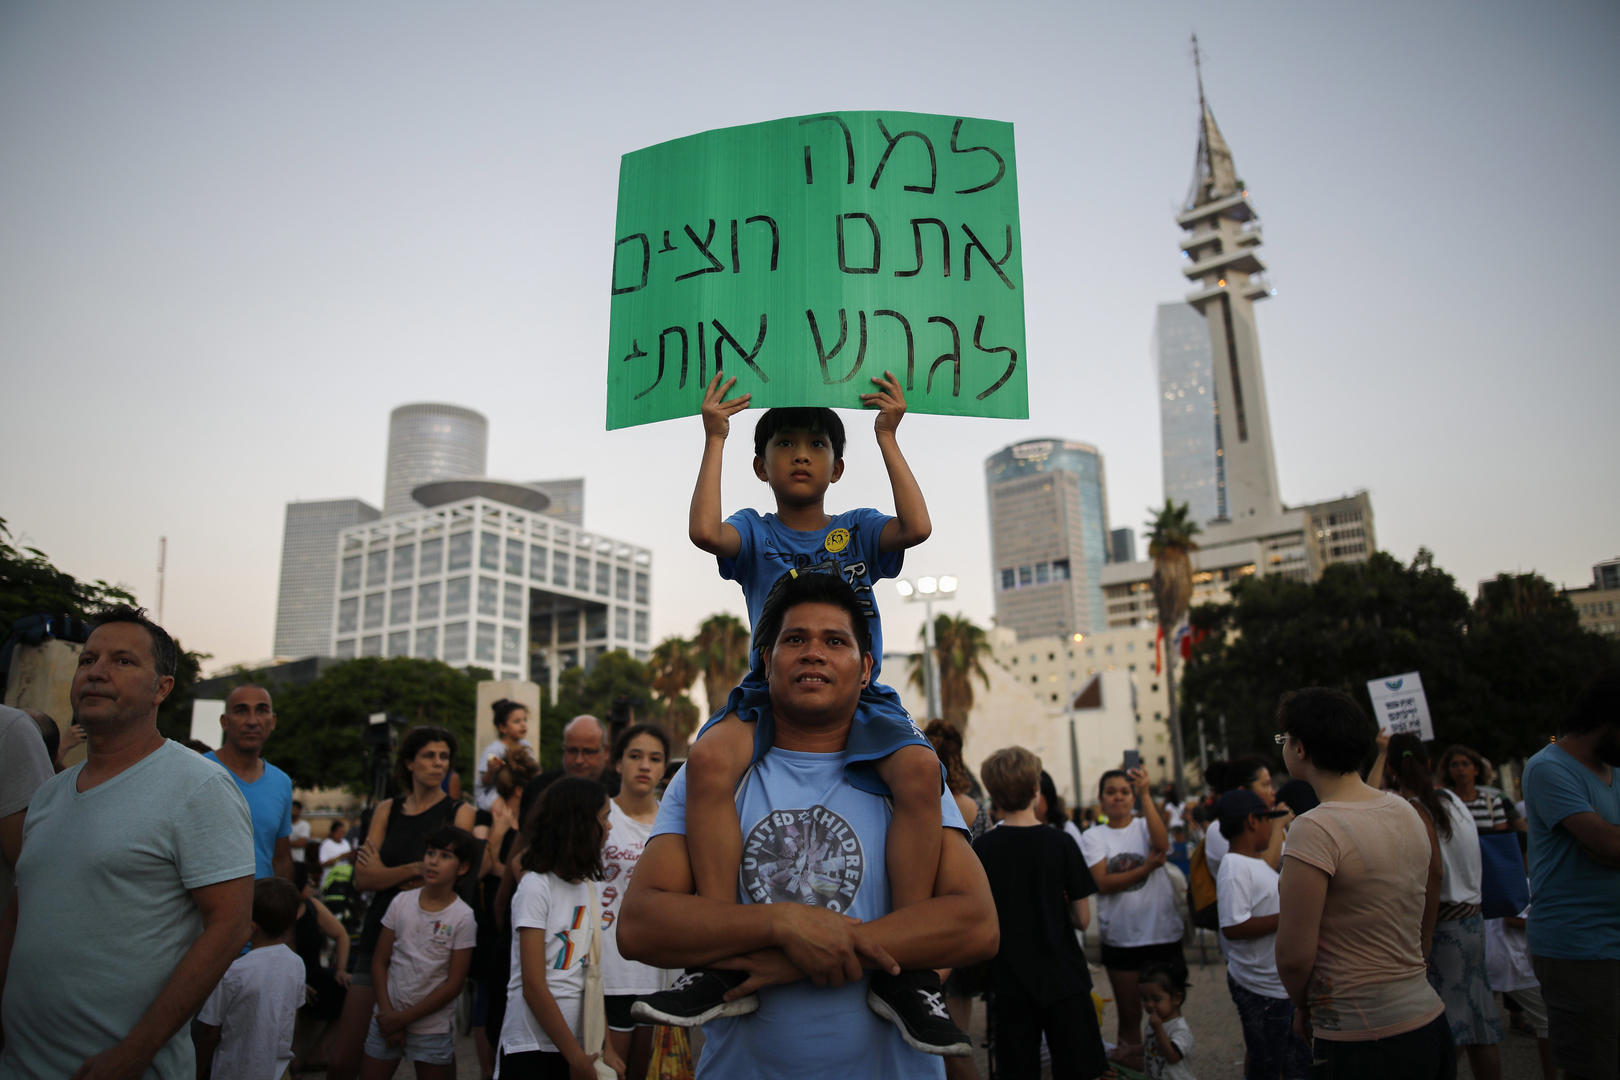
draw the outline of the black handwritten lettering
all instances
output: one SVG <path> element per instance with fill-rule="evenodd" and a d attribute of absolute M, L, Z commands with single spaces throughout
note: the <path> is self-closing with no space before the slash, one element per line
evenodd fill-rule
<path fill-rule="evenodd" d="M 986 320 L 985 315 L 979 315 L 972 339 L 974 347 L 988 354 L 1003 352 L 1008 354 L 1009 360 L 1007 369 L 994 383 L 976 396 L 976 400 L 983 400 L 1006 384 L 1016 370 L 1018 362 L 1018 352 L 1009 346 L 994 346 L 986 347 L 981 343 Z"/>
<path fill-rule="evenodd" d="M 904 190 L 912 192 L 934 194 L 937 186 L 938 167 L 935 149 L 931 140 L 922 132 L 914 130 L 902 131 L 892 137 L 880 117 L 876 122 L 880 132 L 888 143 L 870 180 L 870 189 L 875 190 L 891 155 L 902 138 L 913 137 L 920 139 L 927 150 L 930 167 L 930 179 L 927 186 L 917 185 L 905 185 Z"/>
<path fill-rule="evenodd" d="M 714 357 L 717 371 L 723 371 L 722 344 L 728 342 L 741 359 L 759 378 L 762 382 L 769 382 L 769 378 L 754 362 L 764 344 L 767 333 L 767 315 L 762 313 L 759 319 L 759 328 L 756 340 L 751 350 L 744 350 L 737 340 L 718 319 L 712 320 L 717 337 L 714 343 Z"/>
<path fill-rule="evenodd" d="M 708 382 L 708 376 L 706 368 L 705 333 L 705 325 L 701 320 L 696 327 L 696 352 L 699 368 L 697 386 L 706 386 Z M 680 386 L 684 388 L 685 383 L 684 376 Z M 683 377 L 685 370 L 683 365 Z"/>
<path fill-rule="evenodd" d="M 639 241 L 642 247 L 642 266 L 639 284 L 633 286 L 619 287 L 612 287 L 611 295 L 619 295 L 636 291 L 646 286 L 649 280 L 650 262 L 650 245 L 648 237 L 643 233 L 637 233 L 617 240 L 615 246 L 615 271 L 617 264 L 617 252 L 619 247 L 631 241 Z"/>
<path fill-rule="evenodd" d="M 964 223 L 961 227 L 969 240 L 969 244 L 965 246 L 964 257 L 964 281 L 971 281 L 972 251 L 977 248 L 1004 284 L 1010 289 L 1016 288 L 1002 271 L 1001 267 L 1009 260 L 1012 253 L 1012 238 L 1010 225 L 1005 226 L 1006 251 L 999 261 L 994 258 L 968 225 Z"/>
<path fill-rule="evenodd" d="M 837 379 L 832 377 L 828 364 L 845 346 L 848 335 L 848 323 L 846 309 L 839 308 L 840 329 L 837 341 L 830 351 L 826 350 L 813 310 L 806 309 L 806 314 L 823 375 L 824 385 L 835 385 L 850 381 L 861 368 L 864 362 L 868 339 L 866 313 L 858 310 L 858 325 L 859 341 L 856 359 L 848 373 Z"/>
<path fill-rule="evenodd" d="M 904 389 L 908 391 L 913 389 L 915 362 L 915 344 L 912 330 L 909 320 L 897 311 L 889 309 L 879 309 L 873 312 L 874 318 L 887 316 L 893 318 L 900 323 L 905 336 L 906 346 L 906 372 Z"/>
<path fill-rule="evenodd" d="M 679 249 L 672 243 L 669 230 L 663 230 L 663 246 L 660 248 L 659 253 L 670 253 Z"/>
<path fill-rule="evenodd" d="M 645 396 L 658 386 L 661 381 L 664 371 L 663 354 L 661 348 L 656 375 L 651 385 L 634 396 L 633 400 L 638 400 Z M 640 357 L 647 357 L 648 353 L 640 349 L 638 341 L 633 338 L 632 345 L 632 351 L 620 359 L 627 361 Z"/>
<path fill-rule="evenodd" d="M 769 227 L 771 235 L 771 254 L 769 267 L 770 271 L 777 271 L 780 245 L 780 234 L 776 221 L 768 215 L 754 215 L 745 219 L 744 224 L 762 223 Z"/>
<path fill-rule="evenodd" d="M 912 218 L 911 222 L 917 261 L 917 266 L 914 270 L 896 271 L 894 276 L 901 277 L 914 276 L 921 272 L 924 265 L 923 243 L 921 237 L 921 228 L 925 225 L 932 225 L 938 227 L 940 233 L 943 264 L 943 277 L 948 278 L 950 274 L 950 243 L 948 227 L 942 220 L 935 218 Z"/>
<path fill-rule="evenodd" d="M 958 328 L 950 319 L 942 316 L 930 316 L 926 322 L 943 324 L 949 328 L 952 336 L 952 346 L 951 350 L 939 356 L 930 367 L 924 393 L 931 393 L 934 374 L 940 365 L 949 361 L 952 365 L 952 397 L 958 397 L 960 393 L 961 369 L 961 340 Z"/>
<path fill-rule="evenodd" d="M 666 341 L 670 334 L 678 334 L 681 342 L 680 375 L 678 388 L 685 388 L 688 370 L 688 336 L 684 327 L 676 326 L 670 326 L 661 331 L 659 335 L 659 352 L 658 369 L 660 373 L 660 379 L 666 365 Z"/>
<path fill-rule="evenodd" d="M 836 219 L 837 241 L 837 253 L 840 271 L 849 274 L 874 274 L 878 272 L 881 262 L 881 236 L 877 225 L 871 216 L 862 212 L 840 214 Z M 864 220 L 870 230 L 872 241 L 872 265 L 868 267 L 850 267 L 846 253 L 845 230 L 845 220 L 858 219 Z"/>
<path fill-rule="evenodd" d="M 846 186 L 854 184 L 855 162 L 853 143 L 850 131 L 842 118 L 836 115 L 822 115 L 803 118 L 799 121 L 801 127 L 820 122 L 832 122 L 838 125 L 843 135 L 847 166 Z M 805 182 L 808 186 L 813 183 L 811 149 L 808 142 L 804 145 L 804 160 Z"/>
<path fill-rule="evenodd" d="M 684 226 L 685 233 L 690 238 L 711 265 L 676 276 L 675 280 L 679 281 L 702 274 L 718 272 L 724 269 L 723 264 L 715 258 L 709 247 L 714 239 L 716 224 L 715 219 L 708 219 L 708 230 L 705 238 L 700 240 L 689 224 Z"/>
<path fill-rule="evenodd" d="M 1006 160 L 995 150 L 987 146 L 958 147 L 958 141 L 963 121 L 959 117 L 953 125 L 949 149 L 952 153 L 963 154 L 982 152 L 990 154 L 997 163 L 997 171 L 994 177 L 985 183 L 975 186 L 957 190 L 956 194 L 969 194 L 984 190 L 994 186 L 1004 178 L 1006 171 Z"/>

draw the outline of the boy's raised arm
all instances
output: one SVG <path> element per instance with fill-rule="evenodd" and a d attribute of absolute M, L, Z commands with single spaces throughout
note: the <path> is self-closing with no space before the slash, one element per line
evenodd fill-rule
<path fill-rule="evenodd" d="M 901 550 L 921 544 L 931 535 L 931 522 L 926 503 L 915 478 L 898 445 L 896 433 L 906 408 L 903 389 L 891 372 L 885 371 L 883 378 L 873 377 L 871 381 L 879 387 L 878 391 L 861 395 L 862 404 L 879 410 L 874 426 L 877 441 L 890 479 L 896 514 L 885 526 L 879 540 L 879 550 L 886 552 Z"/>
<path fill-rule="evenodd" d="M 728 558 L 735 557 L 740 551 L 740 538 L 735 528 L 723 522 L 721 503 L 721 471 L 724 443 L 729 433 L 730 417 L 748 406 L 751 395 L 744 394 L 727 402 L 723 395 L 736 383 L 734 377 L 721 384 L 722 373 L 717 372 L 706 387 L 701 414 L 704 431 L 704 447 L 689 513 L 689 538 L 696 547 L 711 554 Z"/>

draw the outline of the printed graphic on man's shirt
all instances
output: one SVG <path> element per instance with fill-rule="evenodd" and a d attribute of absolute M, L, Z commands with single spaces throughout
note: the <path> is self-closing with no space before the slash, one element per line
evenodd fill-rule
<path fill-rule="evenodd" d="M 587 922 L 587 908 L 583 905 L 575 907 L 568 929 L 558 931 L 555 935 L 559 948 L 551 968 L 559 971 L 566 970 L 584 959 L 589 947 L 589 926 Z"/>
<path fill-rule="evenodd" d="M 1123 852 L 1109 858 L 1106 864 L 1106 873 L 1113 874 L 1129 871 L 1144 864 L 1146 860 L 1143 855 L 1133 852 Z M 1139 890 L 1145 886 L 1147 879 L 1145 877 L 1119 891 L 1127 892 Z"/>
<path fill-rule="evenodd" d="M 854 828 L 839 814 L 819 804 L 807 809 L 773 810 L 754 825 L 745 838 L 740 878 L 746 895 L 755 903 L 798 902 L 842 913 L 852 905 L 864 877 L 865 859 L 861 841 Z"/>

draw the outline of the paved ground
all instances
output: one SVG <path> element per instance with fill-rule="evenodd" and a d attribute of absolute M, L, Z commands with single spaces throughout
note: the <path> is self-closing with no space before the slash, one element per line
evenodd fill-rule
<path fill-rule="evenodd" d="M 1184 1011 L 1198 1043 L 1190 1061 L 1199 1080 L 1241 1080 L 1244 1052 L 1241 1031 L 1226 985 L 1224 965 L 1212 944 L 1201 958 L 1196 946 L 1188 951 L 1191 986 Z M 1535 1039 L 1508 1030 L 1506 1012 L 1502 1013 L 1505 1038 L 1500 1048 L 1503 1080 L 1538 1080 L 1541 1076 Z M 458 1080 L 481 1080 L 471 1039 L 463 1035 L 457 1042 Z M 989 1078 L 988 1064 L 983 1047 L 984 1010 L 981 1002 L 976 1008 L 971 1028 L 977 1042 L 974 1058 L 980 1077 Z M 1111 1005 L 1102 1020 L 1105 1038 L 1113 1038 L 1117 1023 Z M 1096 966 L 1091 969 L 1096 988 L 1106 997 L 1108 993 L 1106 973 Z M 1459 1080 L 1469 1080 L 1473 1076 L 1465 1060 L 1459 1064 Z M 414 1071 L 408 1063 L 395 1075 L 399 1078 L 414 1078 Z"/>

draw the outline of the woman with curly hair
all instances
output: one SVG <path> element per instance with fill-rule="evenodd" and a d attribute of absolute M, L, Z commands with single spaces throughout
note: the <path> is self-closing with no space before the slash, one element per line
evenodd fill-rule
<path fill-rule="evenodd" d="M 1487 786 L 1495 777 L 1490 765 L 1478 752 L 1459 744 L 1453 744 L 1440 756 L 1437 778 L 1441 784 L 1450 789 L 1470 812 L 1480 834 L 1496 831 L 1525 830 L 1525 824 L 1512 803 L 1496 788 Z"/>

